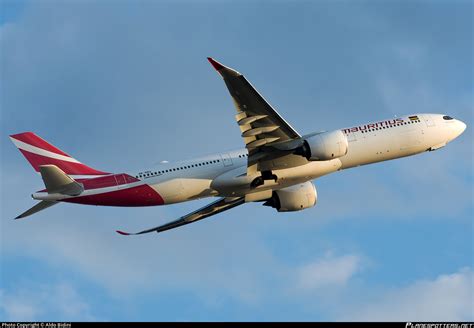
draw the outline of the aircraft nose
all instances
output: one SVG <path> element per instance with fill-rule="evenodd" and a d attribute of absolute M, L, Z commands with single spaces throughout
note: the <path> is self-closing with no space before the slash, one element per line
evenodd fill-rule
<path fill-rule="evenodd" d="M 462 134 L 465 130 L 467 126 L 465 123 L 459 120 L 457 120 L 456 119 L 455 124 L 451 125 L 452 140 L 456 138 Z"/>
<path fill-rule="evenodd" d="M 458 119 L 456 123 L 457 136 L 461 135 L 465 130 L 467 126 L 465 123 L 459 120 Z"/>

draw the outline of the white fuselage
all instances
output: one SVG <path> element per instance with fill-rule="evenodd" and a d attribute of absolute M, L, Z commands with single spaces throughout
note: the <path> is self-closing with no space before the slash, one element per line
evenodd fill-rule
<path fill-rule="evenodd" d="M 441 114 L 416 114 L 399 118 L 375 122 L 341 130 L 346 134 L 349 144 L 347 155 L 327 161 L 308 161 L 301 156 L 291 155 L 296 166 L 287 168 L 280 166 L 277 161 L 269 168 L 278 177 L 277 181 L 271 180 L 256 188 L 250 190 L 249 183 L 256 177 L 246 175 L 247 167 L 247 149 L 220 153 L 191 160 L 161 164 L 149 170 L 139 172 L 134 175 L 143 182 L 149 185 L 163 197 L 164 203 L 168 204 L 212 196 L 221 196 L 234 197 L 270 189 L 274 190 L 283 188 L 314 179 L 339 170 L 417 154 L 429 150 L 434 150 L 442 147 L 462 133 L 466 124 L 454 119 L 445 120 Z M 419 118 L 414 121 L 413 117 Z"/>

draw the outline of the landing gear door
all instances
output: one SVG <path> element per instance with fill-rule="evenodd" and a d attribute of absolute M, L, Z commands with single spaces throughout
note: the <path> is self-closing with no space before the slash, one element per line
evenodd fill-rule
<path fill-rule="evenodd" d="M 233 165 L 232 160 L 229 154 L 222 154 L 220 155 L 223 162 L 224 166 L 231 166 Z"/>

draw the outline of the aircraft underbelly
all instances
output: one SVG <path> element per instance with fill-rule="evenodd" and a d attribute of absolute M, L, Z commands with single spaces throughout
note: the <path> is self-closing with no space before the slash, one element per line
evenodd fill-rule
<path fill-rule="evenodd" d="M 248 176 L 244 173 L 246 168 L 245 167 L 228 172 L 218 177 L 211 182 L 211 187 L 218 192 L 220 196 L 233 197 L 244 196 L 245 194 L 262 191 L 270 189 L 274 190 L 284 188 L 299 183 L 309 181 L 322 176 L 336 171 L 341 168 L 341 161 L 337 159 L 326 161 L 316 161 L 297 167 L 272 171 L 277 177 L 277 181 L 271 180 L 265 180 L 264 184 L 255 188 L 251 188 L 250 183 L 261 173 L 258 173 L 252 176 Z"/>
<path fill-rule="evenodd" d="M 152 185 L 151 186 L 163 199 L 165 204 L 171 204 L 206 197 L 215 196 L 218 194 L 210 188 L 211 180 L 209 179 L 178 178 Z"/>

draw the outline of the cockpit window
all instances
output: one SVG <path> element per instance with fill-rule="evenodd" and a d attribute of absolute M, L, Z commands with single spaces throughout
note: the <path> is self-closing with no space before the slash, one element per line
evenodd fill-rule
<path fill-rule="evenodd" d="M 446 120 L 452 120 L 453 118 L 449 116 L 445 115 L 447 116 L 443 116 L 443 119 Z"/>

